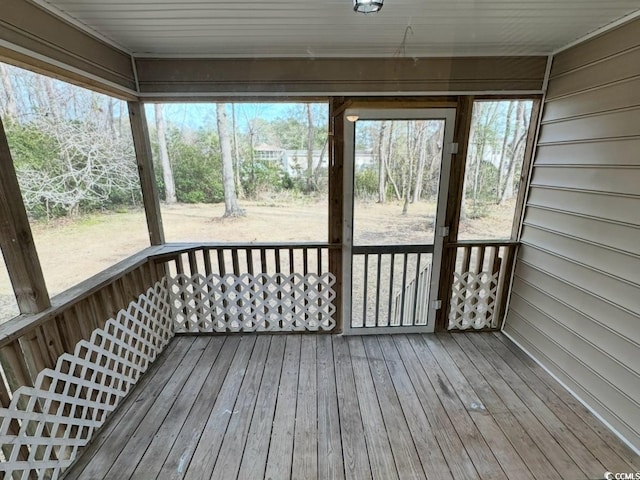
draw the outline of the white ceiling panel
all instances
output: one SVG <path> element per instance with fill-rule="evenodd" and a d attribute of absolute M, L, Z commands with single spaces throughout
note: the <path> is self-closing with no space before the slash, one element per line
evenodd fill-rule
<path fill-rule="evenodd" d="M 232 1 L 210 0 L 190 1 L 150 0 L 113 1 L 97 0 L 36 0 L 41 4 L 137 55 L 202 56 L 285 56 L 308 57 L 351 56 L 390 56 L 547 54 L 593 31 L 640 9 L 640 0 L 386 0 L 383 9 L 377 14 L 364 15 L 352 12 L 352 0 L 316 0 Z"/>

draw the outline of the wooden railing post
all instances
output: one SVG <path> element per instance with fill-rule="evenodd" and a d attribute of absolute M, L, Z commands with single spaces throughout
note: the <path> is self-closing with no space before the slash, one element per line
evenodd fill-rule
<path fill-rule="evenodd" d="M 158 192 L 155 177 L 152 158 L 152 153 L 147 123 L 144 106 L 141 102 L 133 102 L 129 101 L 128 105 L 130 120 L 143 200 L 146 216 L 151 245 L 160 245 L 165 243 Z"/>
<path fill-rule="evenodd" d="M 50 300 L 32 234 L 13 163 L 7 139 L 3 125 L 0 119 L 0 245 L 15 294 L 20 312 L 24 314 L 37 313 L 42 311 L 50 306 Z"/>
<path fill-rule="evenodd" d="M 336 322 L 335 333 L 341 333 L 343 329 L 342 295 L 343 283 L 343 267 L 342 254 L 343 232 L 343 205 L 344 179 L 343 175 L 344 155 L 344 124 L 343 120 L 344 110 L 341 106 L 344 102 L 344 98 L 335 96 L 330 103 L 329 120 L 329 171 L 328 175 L 329 205 L 328 217 L 329 221 L 328 229 L 329 243 L 333 245 L 338 245 L 339 248 L 330 248 L 328 253 L 329 259 L 329 271 L 337 278 L 334 287 L 336 295 L 334 300 L 336 309 L 334 314 Z"/>

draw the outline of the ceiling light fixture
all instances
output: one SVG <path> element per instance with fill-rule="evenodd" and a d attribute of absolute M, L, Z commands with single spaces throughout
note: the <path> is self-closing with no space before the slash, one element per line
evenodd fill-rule
<path fill-rule="evenodd" d="M 350 122 L 355 122 L 359 119 L 359 115 L 355 114 L 348 114 L 350 115 L 346 115 L 346 119 Z"/>
<path fill-rule="evenodd" d="M 378 12 L 382 8 L 384 0 L 354 0 L 354 8 L 353 6 L 354 11 L 366 14 Z"/>

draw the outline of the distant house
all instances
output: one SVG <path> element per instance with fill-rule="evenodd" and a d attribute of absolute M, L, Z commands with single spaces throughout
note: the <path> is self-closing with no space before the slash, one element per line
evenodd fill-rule
<path fill-rule="evenodd" d="M 276 146 L 265 144 L 259 144 L 254 150 L 256 159 L 267 161 L 279 161 L 282 165 L 283 169 L 290 175 L 294 177 L 305 171 L 307 167 L 307 155 L 308 153 L 306 149 L 283 149 Z M 374 168 L 376 164 L 375 157 L 371 151 L 364 150 L 356 151 L 355 158 L 355 164 L 356 170 L 362 170 L 368 168 Z M 316 149 L 312 153 L 312 158 L 314 169 L 318 167 L 326 169 L 328 165 L 328 150 Z"/>
<path fill-rule="evenodd" d="M 284 150 L 279 147 L 271 145 L 265 144 L 260 144 L 254 148 L 255 158 L 259 160 L 272 161 L 278 161 L 282 160 Z"/>

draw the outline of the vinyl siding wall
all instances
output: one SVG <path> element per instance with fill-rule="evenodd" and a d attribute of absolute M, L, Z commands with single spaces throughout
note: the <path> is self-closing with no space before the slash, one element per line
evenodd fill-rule
<path fill-rule="evenodd" d="M 510 305 L 504 330 L 547 367 L 633 445 L 640 450 L 640 21 L 637 20 L 557 55 L 553 62 L 525 213 Z"/>

